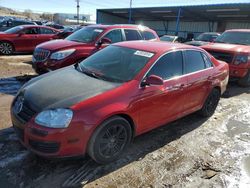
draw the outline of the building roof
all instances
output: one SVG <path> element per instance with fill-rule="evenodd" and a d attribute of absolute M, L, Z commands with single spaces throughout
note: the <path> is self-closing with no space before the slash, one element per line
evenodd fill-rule
<path fill-rule="evenodd" d="M 146 7 L 168 7 L 185 6 L 193 6 L 216 5 L 237 4 L 241 4 L 250 3 L 250 1 L 248 0 L 208 0 L 204 1 L 200 0 L 170 0 L 163 2 L 165 1 L 159 0 L 153 0 L 152 3 L 144 1 L 143 4 L 136 3 L 136 1 L 133 2 L 134 6 L 132 6 L 137 8 Z"/>
<path fill-rule="evenodd" d="M 132 8 L 132 20 L 159 20 L 161 21 L 176 20 L 180 7 L 181 9 L 180 19 L 183 21 L 236 21 L 245 21 L 249 22 L 250 18 L 250 0 L 229 0 L 225 1 L 219 0 L 208 0 L 204 1 L 196 0 L 188 0 L 184 1 L 178 0 L 170 0 L 167 4 L 163 3 L 158 0 L 154 0 L 154 6 L 149 7 L 145 3 L 145 7 L 136 7 Z M 100 9 L 96 11 L 101 12 L 111 15 L 116 16 L 121 18 L 128 19 L 130 8 L 111 8 L 109 9 Z M 97 19 L 98 22 L 98 16 Z"/>

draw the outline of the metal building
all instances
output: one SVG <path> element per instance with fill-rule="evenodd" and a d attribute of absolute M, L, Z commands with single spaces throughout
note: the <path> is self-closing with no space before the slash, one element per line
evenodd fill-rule
<path fill-rule="evenodd" d="M 160 7 L 145 7 L 106 9 L 97 9 L 97 23 L 102 24 L 127 24 L 131 19 L 131 23 L 145 25 L 155 30 L 159 35 L 168 34 L 178 34 L 179 36 L 186 37 L 188 33 L 192 33 L 196 36 L 203 32 L 222 32 L 227 29 L 240 28 L 250 28 L 250 0 L 207 0 L 207 2 L 188 0 L 184 1 L 177 0 L 173 1 L 168 1 L 168 3 Z"/>
<path fill-rule="evenodd" d="M 64 13 L 55 13 L 53 16 L 53 21 L 54 21 L 59 24 L 66 24 L 68 22 L 73 22 L 77 23 L 77 16 L 76 14 Z M 88 14 L 80 14 L 79 17 L 81 22 L 86 21 L 90 21 L 90 15 Z"/>

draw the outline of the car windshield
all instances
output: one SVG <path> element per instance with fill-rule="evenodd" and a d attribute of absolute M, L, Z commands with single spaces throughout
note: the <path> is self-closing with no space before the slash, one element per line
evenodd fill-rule
<path fill-rule="evenodd" d="M 166 41 L 173 42 L 175 38 L 174 36 L 164 36 L 160 37 L 161 42 L 162 41 Z"/>
<path fill-rule="evenodd" d="M 21 26 L 17 26 L 12 28 L 11 28 L 5 31 L 4 32 L 8 34 L 14 34 L 18 32 L 24 28 Z"/>
<path fill-rule="evenodd" d="M 74 41 L 78 42 L 87 43 L 93 42 L 103 31 L 103 29 L 90 27 L 85 27 L 81 29 L 72 34 L 65 39 L 67 40 Z"/>
<path fill-rule="evenodd" d="M 228 32 L 225 32 L 216 39 L 215 42 L 220 43 L 238 44 L 243 45 L 250 45 L 250 32 L 241 32 L 232 31 Z"/>
<path fill-rule="evenodd" d="M 111 82 L 126 82 L 132 80 L 141 70 L 145 66 L 149 60 L 155 53 L 128 48 L 116 46 L 109 46 L 100 51 L 81 62 L 78 66 L 77 69 L 82 72 L 90 76 L 94 77 L 98 79 L 102 79 Z"/>

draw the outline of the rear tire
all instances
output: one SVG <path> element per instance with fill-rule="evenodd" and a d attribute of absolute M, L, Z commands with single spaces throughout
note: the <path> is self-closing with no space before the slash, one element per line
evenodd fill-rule
<path fill-rule="evenodd" d="M 13 53 L 14 52 L 14 48 L 12 44 L 8 42 L 0 42 L 0 54 L 7 55 L 9 55 Z"/>
<path fill-rule="evenodd" d="M 87 151 L 90 157 L 98 163 L 102 164 L 106 164 L 114 161 L 119 158 L 119 157 L 131 140 L 132 134 L 131 126 L 127 120 L 123 118 L 118 116 L 114 116 L 103 123 L 96 129 L 89 142 L 88 149 Z"/>
<path fill-rule="evenodd" d="M 250 85 L 250 70 L 248 70 L 248 72 L 245 77 L 241 78 L 238 82 L 239 85 L 243 87 L 249 87 Z"/>
<path fill-rule="evenodd" d="M 207 98 L 204 104 L 203 105 L 202 109 L 199 112 L 199 114 L 204 117 L 209 117 L 213 115 L 219 102 L 221 94 L 219 90 L 217 89 L 213 89 Z"/>

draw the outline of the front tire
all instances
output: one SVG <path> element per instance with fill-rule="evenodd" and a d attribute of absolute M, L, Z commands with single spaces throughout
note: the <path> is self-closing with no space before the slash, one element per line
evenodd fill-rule
<path fill-rule="evenodd" d="M 241 78 L 238 82 L 239 85 L 243 87 L 249 87 L 250 85 L 250 70 L 248 70 L 248 72 L 245 77 Z"/>
<path fill-rule="evenodd" d="M 8 42 L 0 42 L 0 53 L 4 55 L 9 55 L 13 53 L 14 52 L 14 48 L 12 44 Z"/>
<path fill-rule="evenodd" d="M 98 127 L 92 136 L 89 142 L 88 149 L 88 153 L 90 157 L 98 163 L 102 164 L 106 164 L 112 162 L 118 158 L 124 150 L 131 140 L 132 134 L 131 126 L 127 120 L 123 118 L 118 116 L 115 116 L 107 120 Z"/>
<path fill-rule="evenodd" d="M 209 117 L 213 115 L 216 109 L 216 108 L 218 105 L 220 98 L 221 95 L 220 90 L 216 89 L 213 89 L 207 98 L 204 104 L 203 105 L 202 109 L 199 112 L 199 114 L 204 117 Z"/>

